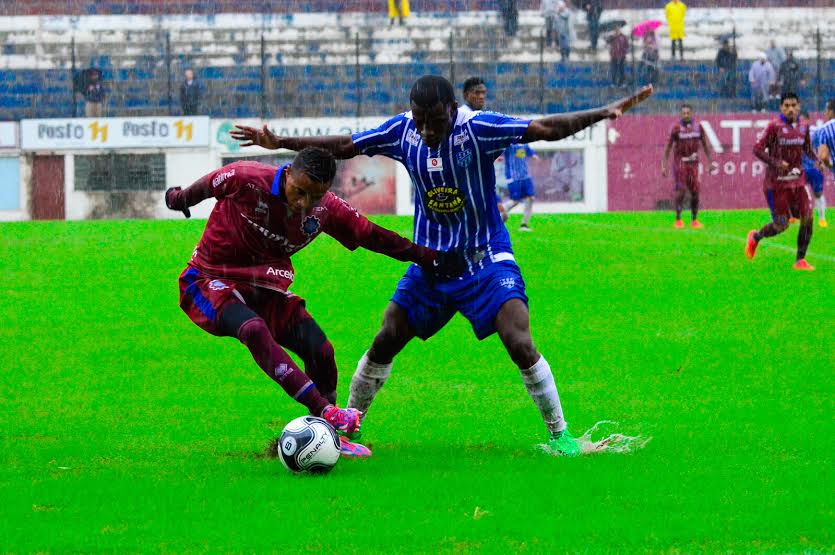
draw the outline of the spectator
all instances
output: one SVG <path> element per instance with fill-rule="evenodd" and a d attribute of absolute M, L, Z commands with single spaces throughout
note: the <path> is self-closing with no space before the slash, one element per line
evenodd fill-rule
<path fill-rule="evenodd" d="M 659 74 L 659 54 L 657 38 L 654 31 L 648 31 L 643 37 L 643 50 L 640 65 L 640 80 L 642 85 L 651 84 L 656 84 Z"/>
<path fill-rule="evenodd" d="M 730 45 L 729 39 L 723 39 L 719 50 L 718 50 L 715 62 L 719 72 L 719 83 L 720 95 L 725 98 L 734 98 L 736 95 L 737 52 L 735 47 Z"/>
<path fill-rule="evenodd" d="M 180 99 L 183 115 L 189 116 L 193 115 L 197 115 L 201 91 L 199 83 L 195 80 L 193 70 L 189 68 L 184 71 L 184 80 L 180 88 Z"/>
<path fill-rule="evenodd" d="M 85 100 L 85 117 L 104 117 L 104 104 L 106 92 L 102 80 L 102 73 L 100 69 L 91 67 L 84 72 L 84 83 L 82 93 Z"/>
<path fill-rule="evenodd" d="M 410 14 L 410 9 L 409 0 L 388 0 L 388 10 L 390 21 L 390 25 L 394 24 L 395 19 L 398 19 L 400 25 L 404 25 L 404 21 Z"/>
<path fill-rule="evenodd" d="M 773 38 L 770 42 L 770 47 L 766 49 L 765 54 L 772 67 L 775 72 L 779 72 L 780 68 L 787 57 L 785 49 L 777 46 Z"/>
<path fill-rule="evenodd" d="M 684 23 L 686 12 L 686 5 L 679 0 L 670 0 L 665 7 L 666 18 L 670 29 L 671 48 L 672 54 L 672 59 L 675 59 L 676 43 L 678 44 L 680 55 L 680 59 L 683 60 L 683 39 L 685 35 L 685 27 Z"/>
<path fill-rule="evenodd" d="M 566 62 L 569 58 L 572 43 L 575 39 L 575 34 L 573 18 L 571 11 L 563 0 L 559 0 L 557 4 L 556 30 L 560 49 L 561 61 Z"/>
<path fill-rule="evenodd" d="M 626 58 L 629 48 L 629 39 L 622 33 L 621 28 L 617 27 L 609 40 L 609 49 L 611 61 L 611 74 L 612 84 L 617 87 L 625 86 L 625 64 Z"/>
<path fill-rule="evenodd" d="M 545 45 L 549 47 L 556 41 L 558 45 L 558 39 L 556 33 L 556 21 L 558 0 L 542 0 L 540 8 L 542 16 L 545 18 Z"/>
<path fill-rule="evenodd" d="M 596 53 L 599 33 L 599 22 L 603 10 L 602 5 L 602 0 L 586 0 L 582 9 L 586 12 L 591 48 Z"/>
<path fill-rule="evenodd" d="M 759 60 L 753 63 L 749 72 L 749 82 L 751 87 L 752 111 L 759 111 L 764 112 L 766 107 L 766 103 L 769 93 L 769 87 L 777 80 L 773 69 L 764 52 L 759 54 Z"/>
<path fill-rule="evenodd" d="M 517 0 L 498 0 L 499 7 L 504 23 L 504 29 L 507 36 L 514 36 L 516 33 L 518 25 L 518 11 Z"/>
<path fill-rule="evenodd" d="M 793 52 L 789 49 L 786 59 L 781 65 L 778 71 L 778 82 L 780 86 L 780 91 L 781 95 L 791 92 L 799 95 L 801 87 L 805 86 L 805 81 L 803 78 L 803 72 L 801 67 L 797 60 L 793 57 Z"/>

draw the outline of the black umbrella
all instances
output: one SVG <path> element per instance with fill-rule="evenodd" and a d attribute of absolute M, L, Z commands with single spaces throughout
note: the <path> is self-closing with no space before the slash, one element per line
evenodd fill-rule
<path fill-rule="evenodd" d="M 628 23 L 624 20 L 610 20 L 599 24 L 599 30 L 602 34 L 624 26 Z"/>

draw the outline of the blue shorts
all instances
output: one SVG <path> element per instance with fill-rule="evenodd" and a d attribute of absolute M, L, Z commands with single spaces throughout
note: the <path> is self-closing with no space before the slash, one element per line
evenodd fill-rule
<path fill-rule="evenodd" d="M 818 169 L 813 167 L 813 168 L 805 170 L 805 173 L 807 181 L 815 195 L 817 196 L 823 193 L 824 187 L 824 176 Z"/>
<path fill-rule="evenodd" d="M 418 265 L 411 265 L 399 283 L 391 300 L 406 311 L 409 323 L 419 338 L 426 340 L 442 329 L 457 311 L 470 321 L 476 337 L 481 340 L 496 332 L 495 320 L 503 304 L 512 299 L 517 298 L 528 304 L 523 278 L 518 266 L 513 259 L 489 263 L 475 274 L 447 281 L 431 280 Z"/>
<path fill-rule="evenodd" d="M 511 182 L 508 186 L 510 199 L 516 201 L 520 200 L 526 197 L 534 197 L 534 184 L 530 178 L 526 178 L 521 180 Z"/>

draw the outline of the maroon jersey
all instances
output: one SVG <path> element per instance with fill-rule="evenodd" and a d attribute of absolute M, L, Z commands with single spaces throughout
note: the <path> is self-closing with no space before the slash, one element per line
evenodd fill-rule
<path fill-rule="evenodd" d="M 673 154 L 675 166 L 694 164 L 698 163 L 698 151 L 702 141 L 703 131 L 701 124 L 692 118 L 688 124 L 681 121 L 673 126 L 670 133 L 670 139 L 674 145 Z"/>
<path fill-rule="evenodd" d="M 767 165 L 763 186 L 765 190 L 786 189 L 800 188 L 805 186 L 802 156 L 805 152 L 813 161 L 817 161 L 817 157 L 811 146 L 810 134 L 808 125 L 802 122 L 788 123 L 782 115 L 768 124 L 760 139 L 755 145 L 753 149 L 754 154 Z M 787 168 L 780 167 L 783 160 L 788 164 Z"/>
<path fill-rule="evenodd" d="M 361 246 L 399 260 L 426 264 L 432 261 L 436 251 L 415 244 L 407 239 L 374 224 L 337 196 L 329 192 L 305 214 L 291 214 L 282 189 L 287 165 L 280 168 L 256 162 L 238 161 L 223 167 L 202 178 L 189 188 L 173 193 L 184 198 L 175 198 L 173 202 L 192 206 L 212 196 L 217 200 L 200 241 L 194 251 L 189 264 L 209 276 L 250 283 L 254 286 L 286 291 L 295 279 L 290 257 L 306 246 L 324 231 L 351 251 Z"/>

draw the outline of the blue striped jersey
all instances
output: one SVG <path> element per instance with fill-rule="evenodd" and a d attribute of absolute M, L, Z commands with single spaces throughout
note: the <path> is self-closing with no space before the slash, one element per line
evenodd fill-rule
<path fill-rule="evenodd" d="M 818 133 L 818 128 L 810 126 L 809 128 L 810 134 L 810 138 L 812 149 L 817 153 L 820 142 Z M 810 157 L 806 156 L 805 151 L 802 156 L 802 164 L 804 171 L 808 172 L 811 171 L 817 171 L 817 167 Z"/>
<path fill-rule="evenodd" d="M 816 136 L 818 143 L 818 145 L 823 144 L 827 145 L 832 159 L 835 160 L 835 118 L 825 123 L 824 125 L 817 129 Z"/>
<path fill-rule="evenodd" d="M 512 253 L 510 237 L 501 219 L 496 202 L 494 161 L 508 145 L 520 141 L 531 121 L 527 119 L 520 119 L 493 112 L 458 110 L 452 131 L 436 150 L 425 145 L 416 129 L 411 112 L 399 114 L 374 129 L 353 134 L 352 138 L 357 152 L 370 156 L 380 154 L 398 161 L 406 167 L 415 190 L 414 243 L 443 251 L 457 249 L 472 252 L 481 251 L 493 261 L 496 253 Z"/>
<path fill-rule="evenodd" d="M 527 158 L 534 156 L 535 152 L 526 144 L 512 144 L 504 150 L 505 172 L 505 177 L 511 181 L 518 181 L 529 177 Z"/>

